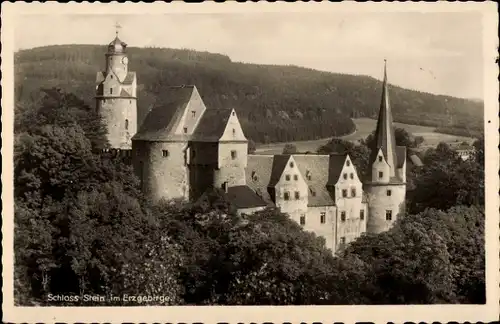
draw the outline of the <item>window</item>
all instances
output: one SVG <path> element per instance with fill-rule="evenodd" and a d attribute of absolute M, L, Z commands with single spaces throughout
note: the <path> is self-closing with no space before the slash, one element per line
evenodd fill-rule
<path fill-rule="evenodd" d="M 383 173 L 384 172 L 380 171 L 378 173 L 379 178 L 383 178 Z"/>
<path fill-rule="evenodd" d="M 129 122 L 127 118 L 125 121 L 125 130 L 128 130 L 129 124 Z"/>
<path fill-rule="evenodd" d="M 296 191 L 295 192 L 295 198 L 296 200 L 300 199 L 300 192 Z"/>
<path fill-rule="evenodd" d="M 391 219 L 392 221 L 392 210 L 386 210 L 386 220 L 390 221 Z"/>
<path fill-rule="evenodd" d="M 110 75 L 110 78 L 113 79 L 113 75 Z"/>
<path fill-rule="evenodd" d="M 252 175 L 251 176 L 253 181 L 257 181 L 258 179 L 256 172 L 257 171 L 252 171 Z"/>
<path fill-rule="evenodd" d="M 294 167 L 294 163 L 292 162 L 291 161 L 289 165 L 291 169 L 292 168 Z"/>
<path fill-rule="evenodd" d="M 350 173 L 350 179 L 354 179 L 354 174 L 352 173 Z"/>
<path fill-rule="evenodd" d="M 392 191 L 391 190 L 387 190 L 387 196 L 391 196 L 392 195 Z"/>
<path fill-rule="evenodd" d="M 347 173 L 344 173 L 343 176 L 344 179 L 347 180 Z"/>
<path fill-rule="evenodd" d="M 235 116 L 235 112 L 233 110 L 232 115 L 233 116 Z"/>
<path fill-rule="evenodd" d="M 353 188 L 351 190 L 351 195 L 352 197 L 356 197 L 356 190 L 357 189 Z"/>
<path fill-rule="evenodd" d="M 113 94 L 113 88 L 110 88 L 110 94 Z"/>
<path fill-rule="evenodd" d="M 340 244 L 345 244 L 346 242 L 346 241 L 345 237 L 341 237 L 340 240 Z"/>
<path fill-rule="evenodd" d="M 312 178 L 312 176 L 309 170 L 306 171 L 306 176 L 307 180 L 311 180 Z"/>
<path fill-rule="evenodd" d="M 346 213 L 347 212 L 343 211 L 341 213 L 341 221 L 344 222 L 346 221 Z"/>
<path fill-rule="evenodd" d="M 136 151 L 136 156 L 141 156 L 141 152 L 139 148 L 137 148 Z"/>
<path fill-rule="evenodd" d="M 192 157 L 194 160 L 196 153 L 196 152 L 193 148 L 192 150 Z"/>
<path fill-rule="evenodd" d="M 383 159 L 382 156 L 379 156 L 378 158 L 379 162 L 382 162 Z"/>
<path fill-rule="evenodd" d="M 324 224 L 326 221 L 326 212 L 321 212 L 320 216 L 320 220 L 321 224 Z"/>
<path fill-rule="evenodd" d="M 349 166 L 350 166 L 350 161 L 348 161 L 350 160 L 346 161 L 346 165 Z"/>
<path fill-rule="evenodd" d="M 310 192 L 312 196 L 316 196 L 316 192 L 313 190 L 314 189 L 310 187 L 309 189 L 309 193 Z"/>
<path fill-rule="evenodd" d="M 231 157 L 233 160 L 236 159 L 237 155 L 237 151 L 236 150 L 232 150 L 231 153 Z"/>
<path fill-rule="evenodd" d="M 284 192 L 284 200 L 288 201 L 290 199 L 290 195 L 289 192 Z"/>
<path fill-rule="evenodd" d="M 192 116 L 193 118 L 196 117 L 196 111 L 192 111 L 191 114 L 192 112 Z"/>
<path fill-rule="evenodd" d="M 133 101 L 129 100 L 129 104 L 133 103 L 131 102 Z"/>
<path fill-rule="evenodd" d="M 294 175 L 294 180 L 297 181 L 298 179 L 298 175 Z"/>
<path fill-rule="evenodd" d="M 346 198 L 348 195 L 347 189 L 343 189 L 342 192 L 342 197 Z"/>
<path fill-rule="evenodd" d="M 103 99 L 103 103 L 106 103 L 106 99 Z"/>
<path fill-rule="evenodd" d="M 169 155 L 169 151 L 167 150 L 162 150 L 162 156 L 164 157 L 168 157 Z"/>
<path fill-rule="evenodd" d="M 305 220 L 305 216 L 303 213 L 300 217 L 300 225 L 305 225 L 306 219 Z"/>
<path fill-rule="evenodd" d="M 285 177 L 286 181 L 290 181 L 290 175 L 287 174 Z"/>
<path fill-rule="evenodd" d="M 233 127 L 232 132 L 233 136 L 235 136 L 236 135 L 236 131 Z"/>
<path fill-rule="evenodd" d="M 365 216 L 364 214 L 364 210 L 362 210 L 364 209 L 360 210 L 360 220 L 364 220 L 364 216 Z"/>

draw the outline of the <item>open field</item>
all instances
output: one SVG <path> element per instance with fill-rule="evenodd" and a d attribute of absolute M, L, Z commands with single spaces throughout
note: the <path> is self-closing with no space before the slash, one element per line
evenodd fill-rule
<path fill-rule="evenodd" d="M 467 142 L 472 143 L 473 139 L 468 137 L 458 136 L 434 132 L 434 127 L 398 123 L 394 123 L 395 127 L 403 128 L 415 136 L 421 136 L 424 138 L 424 142 L 421 146 L 422 150 L 429 147 L 434 147 L 441 142 L 451 143 L 467 141 Z M 357 129 L 355 133 L 341 137 L 342 139 L 354 142 L 366 138 L 369 134 L 375 130 L 376 124 L 376 120 L 367 118 L 352 119 L 355 122 Z M 322 145 L 326 144 L 332 138 L 325 138 L 316 140 L 291 142 L 289 143 L 295 145 L 300 153 L 309 151 L 314 152 Z M 271 143 L 273 144 L 257 145 L 256 154 L 280 154 L 287 143 Z"/>

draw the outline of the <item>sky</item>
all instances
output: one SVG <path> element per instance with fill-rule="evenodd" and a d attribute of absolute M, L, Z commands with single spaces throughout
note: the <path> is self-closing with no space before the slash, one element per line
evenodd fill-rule
<path fill-rule="evenodd" d="M 121 24 L 120 38 L 132 47 L 153 47 L 184 48 L 226 54 L 234 61 L 264 64 L 291 64 L 331 72 L 366 75 L 379 79 L 383 78 L 383 61 L 387 59 L 388 77 L 390 83 L 406 88 L 437 94 L 442 94 L 465 98 L 483 98 L 483 47 L 481 14 L 473 12 L 450 12 L 432 13 L 410 12 L 365 12 L 337 13 L 331 11 L 327 12 L 208 13 L 132 14 L 123 15 L 53 14 L 21 16 L 17 17 L 14 34 L 15 50 L 58 44 L 91 44 L 106 45 L 115 37 L 115 23 Z"/>

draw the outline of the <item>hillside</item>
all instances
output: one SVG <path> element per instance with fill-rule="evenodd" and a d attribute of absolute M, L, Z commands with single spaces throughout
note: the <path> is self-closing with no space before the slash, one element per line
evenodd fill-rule
<path fill-rule="evenodd" d="M 336 74 L 293 66 L 277 66 L 237 63 L 231 61 L 229 57 L 223 55 L 185 50 L 131 47 L 129 51 L 130 69 L 138 74 L 139 119 L 143 118 L 158 97 L 162 97 L 162 88 L 172 85 L 195 84 L 209 108 L 234 107 L 239 115 L 247 136 L 257 142 L 263 143 L 308 140 L 344 135 L 353 131 L 355 127 L 351 117 L 373 117 L 377 112 L 380 99 L 381 82 L 371 77 Z M 38 99 L 40 87 L 58 87 L 76 94 L 88 103 L 94 106 L 95 73 L 103 68 L 106 46 L 90 45 L 58 45 L 19 51 L 15 56 L 15 81 L 16 113 L 20 113 Z M 409 90 L 393 86 L 390 91 L 395 121 L 444 128 L 481 130 L 483 123 L 483 105 L 479 102 Z"/>

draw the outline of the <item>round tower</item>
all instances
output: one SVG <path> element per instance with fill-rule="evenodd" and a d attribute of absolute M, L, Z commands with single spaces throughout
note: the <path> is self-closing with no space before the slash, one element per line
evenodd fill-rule
<path fill-rule="evenodd" d="M 96 88 L 96 108 L 103 120 L 107 128 L 107 136 L 111 149 L 127 150 L 131 150 L 131 138 L 137 131 L 137 99 L 136 90 L 137 84 L 135 72 L 130 72 L 128 69 L 127 44 L 120 40 L 117 31 L 115 39 L 108 46 L 105 56 L 105 70 L 97 73 Z"/>
<path fill-rule="evenodd" d="M 368 206 L 367 233 L 379 233 L 390 229 L 396 220 L 399 214 L 404 212 L 406 189 L 406 147 L 396 146 L 391 109 L 389 99 L 386 68 L 384 65 L 384 76 L 382 97 L 375 136 L 371 149 L 371 153 L 369 163 L 370 169 L 368 178 L 363 186 L 368 197 Z"/>

